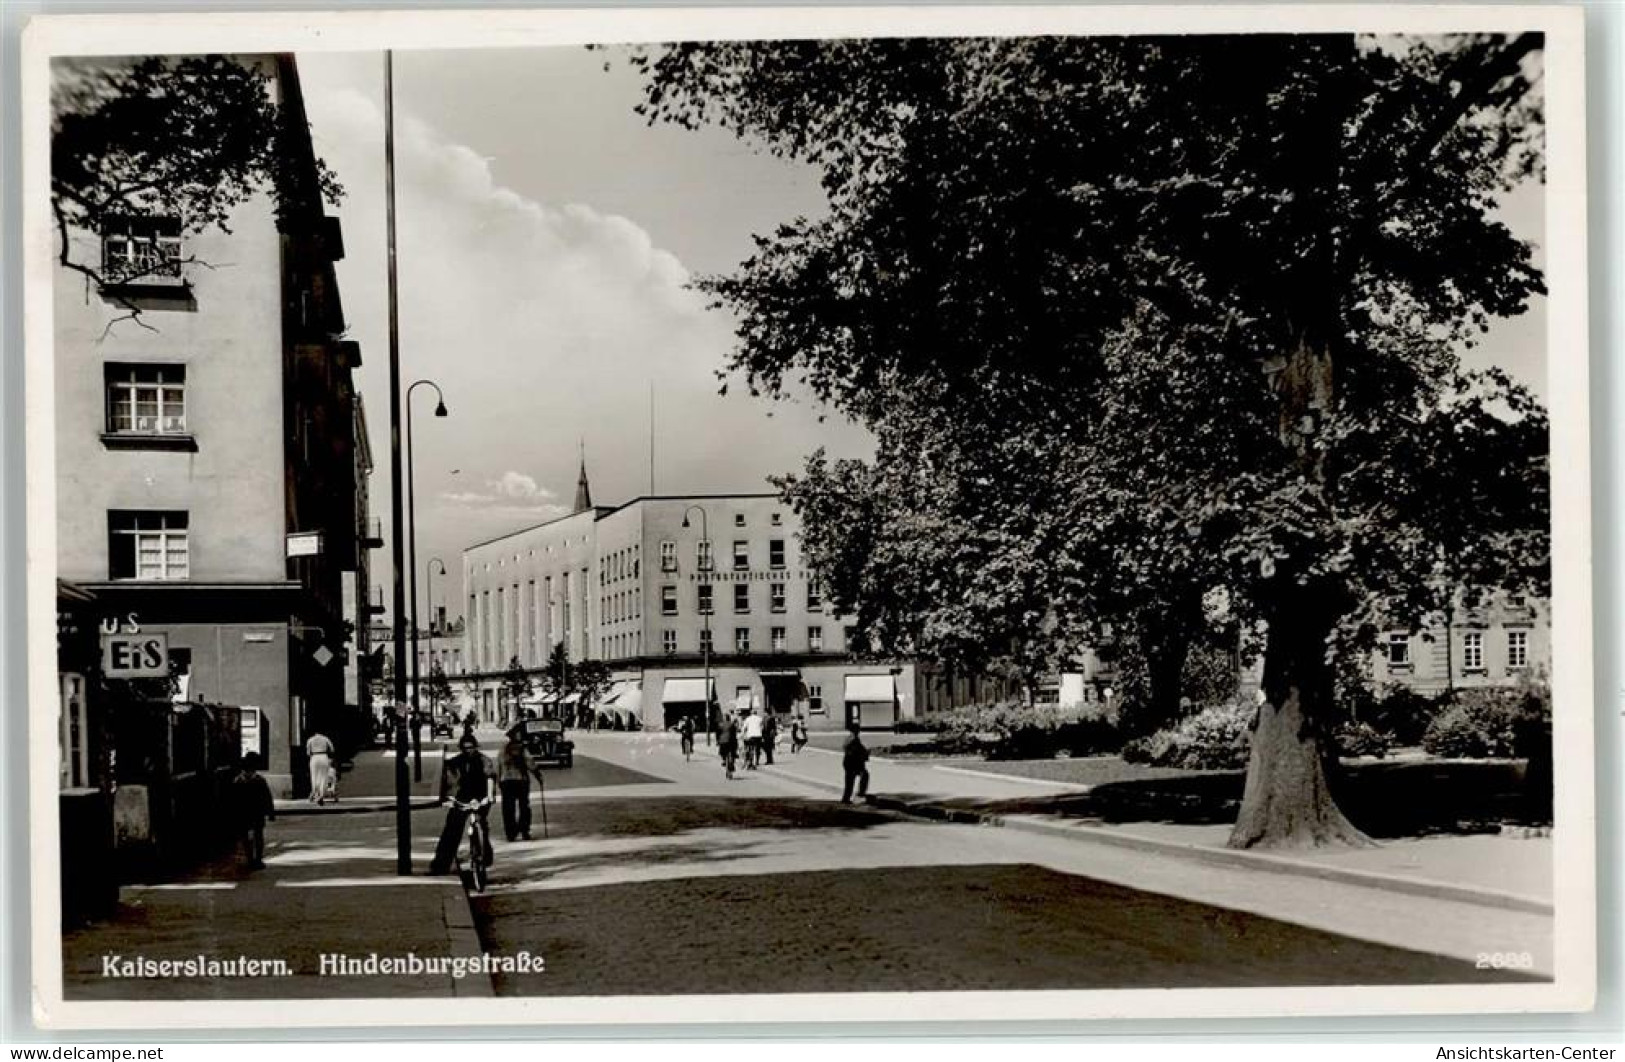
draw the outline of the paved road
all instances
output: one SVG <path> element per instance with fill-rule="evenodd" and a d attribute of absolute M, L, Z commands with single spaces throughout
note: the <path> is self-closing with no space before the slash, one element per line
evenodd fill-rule
<path fill-rule="evenodd" d="M 540 953 L 546 974 L 498 976 L 496 989 L 507 994 L 836 991 L 853 990 L 1440 983 L 1513 978 L 1473 969 L 1477 951 L 1530 951 L 1537 973 L 1550 970 L 1551 919 L 1355 887 L 1193 864 L 1186 860 L 989 827 L 924 822 L 865 807 L 843 807 L 827 793 L 775 772 L 746 772 L 729 781 L 705 747 L 685 761 L 671 735 L 579 734 L 575 768 L 547 770 L 547 840 L 498 845 L 491 890 L 472 901 L 481 945 L 493 954 Z M 111 998 L 308 997 L 326 995 L 448 995 L 456 987 L 443 978 L 384 982 L 307 976 L 267 981 L 106 981 L 98 972 L 101 954 L 284 956 L 303 972 L 321 951 L 455 953 L 441 899 L 449 880 L 394 877 L 393 815 L 366 813 L 283 818 L 270 830 L 269 869 L 253 876 L 218 867 L 162 887 L 128 890 L 118 919 L 69 935 L 65 956 L 71 995 Z M 442 814 L 426 810 L 413 815 L 416 866 L 425 867 Z M 800 771 L 823 771 L 834 757 L 792 761 Z"/>

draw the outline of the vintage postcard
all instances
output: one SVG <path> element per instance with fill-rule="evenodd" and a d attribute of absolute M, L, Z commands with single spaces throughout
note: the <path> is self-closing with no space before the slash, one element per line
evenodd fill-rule
<path fill-rule="evenodd" d="M 40 18 L 24 39 L 33 948 L 37 1020 L 56 1028 L 1008 1020 L 1588 1010 L 1596 987 L 1582 12 L 1560 7 L 701 8 L 695 9 Z"/>

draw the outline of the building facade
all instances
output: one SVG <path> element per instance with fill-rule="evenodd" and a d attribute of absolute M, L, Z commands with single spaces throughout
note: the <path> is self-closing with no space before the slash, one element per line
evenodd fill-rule
<path fill-rule="evenodd" d="M 556 645 L 564 645 L 568 661 L 600 660 L 612 671 L 612 683 L 599 708 L 611 716 L 649 728 L 668 727 L 685 714 L 702 718 L 708 700 L 714 710 L 746 705 L 784 715 L 801 713 L 813 728 L 839 728 L 851 717 L 870 727 L 889 727 L 918 716 L 921 677 L 913 662 L 862 662 L 848 654 L 848 627 L 825 603 L 817 579 L 800 554 L 798 519 L 778 495 L 754 494 L 639 497 L 616 507 L 593 507 L 583 477 L 575 513 L 464 550 L 467 681 L 481 683 L 477 706 L 483 718 L 497 723 L 513 716 L 499 681 L 514 659 L 537 681 Z"/>
<path fill-rule="evenodd" d="M 312 192 L 287 196 L 280 213 L 266 193 L 238 207 L 228 225 L 180 240 L 178 220 L 148 218 L 109 223 L 103 233 L 73 233 L 77 254 L 91 261 L 145 263 L 133 280 L 109 265 L 99 286 L 59 268 L 54 297 L 58 573 L 94 596 L 103 632 L 162 635 L 178 703 L 231 709 L 240 716 L 241 748 L 263 754 L 274 790 L 289 795 L 304 764 L 297 751 L 312 728 L 326 729 L 341 743 L 364 707 L 364 683 L 346 676 L 365 631 L 366 469 L 364 421 L 351 374 L 361 361 L 357 344 L 340 338 L 346 326 L 333 267 L 344 251 L 337 221 L 323 212 L 296 69 L 291 55 L 240 58 L 263 72 L 293 135 L 287 138 L 295 181 Z M 134 302 L 142 307 L 142 325 L 116 322 Z M 120 775 L 142 769 L 120 756 Z"/>
<path fill-rule="evenodd" d="M 1384 632 L 1370 660 L 1370 673 L 1374 686 L 1404 686 L 1433 697 L 1451 690 L 1514 686 L 1526 681 L 1549 681 L 1552 657 L 1550 603 L 1547 599 L 1524 595 L 1496 593 L 1475 604 L 1460 601 L 1450 614 L 1417 631 L 1397 628 Z"/>

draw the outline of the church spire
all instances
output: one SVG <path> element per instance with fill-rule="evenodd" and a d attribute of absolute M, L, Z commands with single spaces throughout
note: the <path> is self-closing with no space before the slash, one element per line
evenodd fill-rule
<path fill-rule="evenodd" d="M 592 508 L 592 504 L 589 481 L 585 465 L 584 442 L 578 442 L 580 453 L 580 469 L 576 491 L 573 511 L 578 513 Z"/>

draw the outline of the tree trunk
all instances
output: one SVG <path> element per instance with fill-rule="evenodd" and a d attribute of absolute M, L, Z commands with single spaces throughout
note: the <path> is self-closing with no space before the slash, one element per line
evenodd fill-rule
<path fill-rule="evenodd" d="M 1147 669 L 1148 693 L 1147 715 L 1140 728 L 1146 733 L 1154 733 L 1174 723 L 1179 715 L 1184 666 L 1189 655 L 1189 641 L 1182 631 L 1159 621 L 1156 625 L 1141 632 L 1141 647 Z"/>
<path fill-rule="evenodd" d="M 1251 752 L 1241 808 L 1228 842 L 1231 848 L 1300 848 L 1338 845 L 1363 846 L 1373 843 L 1347 820 L 1332 798 L 1328 783 L 1327 760 L 1335 711 L 1332 668 L 1326 660 L 1327 640 L 1334 630 L 1336 613 L 1315 589 L 1293 586 L 1285 590 L 1269 616 L 1263 696 L 1254 725 Z"/>

